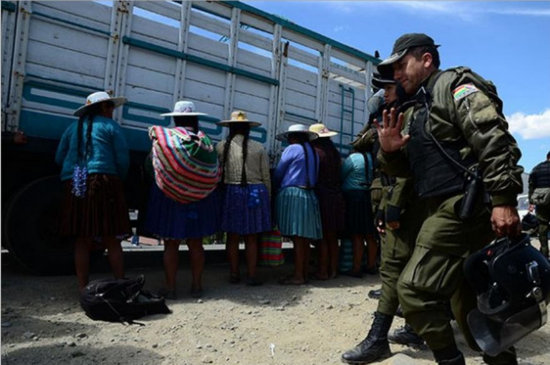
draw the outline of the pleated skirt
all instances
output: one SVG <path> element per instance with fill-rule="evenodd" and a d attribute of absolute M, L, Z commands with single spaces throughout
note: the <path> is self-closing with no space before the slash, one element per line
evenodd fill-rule
<path fill-rule="evenodd" d="M 348 234 L 375 234 L 374 219 L 371 203 L 370 192 L 365 190 L 352 190 L 343 192 L 346 204 L 346 230 Z"/>
<path fill-rule="evenodd" d="M 272 227 L 271 219 L 270 198 L 265 184 L 249 184 L 245 186 L 238 184 L 227 184 L 222 188 L 223 192 L 223 196 L 221 226 L 221 230 L 225 232 L 236 233 L 242 235 L 271 231 Z"/>
<path fill-rule="evenodd" d="M 177 239 L 200 238 L 214 234 L 220 230 L 221 217 L 220 215 L 221 203 L 219 191 L 215 190 L 205 198 L 194 203 L 183 204 L 169 198 L 153 182 L 151 189 L 145 224 L 145 231 L 159 238 L 168 239 Z"/>
<path fill-rule="evenodd" d="M 279 229 L 283 236 L 297 236 L 315 240 L 322 238 L 322 229 L 319 205 L 317 198 L 313 190 L 304 189 L 296 187 L 286 187 L 277 194 L 276 201 L 276 216 Z"/>
<path fill-rule="evenodd" d="M 72 194 L 72 180 L 63 181 L 63 192 L 59 232 L 61 236 L 70 237 L 85 237 L 97 239 L 104 237 L 115 237 L 122 239 L 129 237 L 131 233 L 128 208 L 126 203 L 123 183 L 118 176 L 102 174 L 90 174 L 87 179 L 87 190 L 85 196 L 81 198 Z"/>

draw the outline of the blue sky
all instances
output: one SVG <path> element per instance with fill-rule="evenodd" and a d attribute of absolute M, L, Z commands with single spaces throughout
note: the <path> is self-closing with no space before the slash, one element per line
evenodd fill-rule
<path fill-rule="evenodd" d="M 519 144 L 522 154 L 520 162 L 528 173 L 538 163 L 545 159 L 546 153 L 550 151 L 550 1 L 525 2 L 509 1 L 465 1 L 459 2 L 437 1 L 243 1 L 248 4 L 286 19 L 372 55 L 378 49 L 382 58 L 389 56 L 395 39 L 404 33 L 419 32 L 429 34 L 440 46 L 441 68 L 461 65 L 468 66 L 478 73 L 496 84 L 512 132 Z"/>

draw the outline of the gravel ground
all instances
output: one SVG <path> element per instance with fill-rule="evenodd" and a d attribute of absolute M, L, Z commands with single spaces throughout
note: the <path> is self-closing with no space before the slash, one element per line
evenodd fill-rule
<path fill-rule="evenodd" d="M 260 275 L 265 281 L 264 286 L 250 287 L 243 284 L 232 285 L 228 283 L 228 265 L 207 265 L 204 276 L 204 296 L 200 299 L 192 299 L 188 293 L 190 278 L 188 267 L 184 262 L 178 274 L 179 300 L 168 301 L 172 314 L 151 316 L 143 319 L 144 326 L 93 321 L 84 315 L 79 305 L 75 276 L 39 277 L 21 273 L 4 264 L 2 268 L 2 358 L 2 365 L 57 364 L 234 364 L 251 365 L 274 364 L 339 364 L 341 353 L 354 345 L 363 338 L 370 325 L 377 302 L 367 297 L 367 292 L 380 286 L 379 278 L 370 275 L 360 279 L 342 276 L 327 282 L 313 281 L 303 287 L 277 285 L 277 278 L 292 269 L 290 265 L 277 268 L 260 268 Z M 534 365 L 550 364 L 550 325 L 546 325 L 521 341 L 517 346 L 520 363 Z M 380 363 L 389 364 L 433 364 L 431 353 L 425 349 L 414 349 L 392 344 L 391 349 L 395 356 Z M 162 286 L 163 274 L 161 267 L 128 270 L 127 277 L 145 274 L 147 289 L 156 290 Z M 467 358 L 467 365 L 482 364 L 481 357 L 467 348 L 458 334 L 459 344 Z M 95 273 L 91 279 L 106 277 L 109 273 Z M 403 319 L 397 318 L 392 328 L 403 325 Z"/>

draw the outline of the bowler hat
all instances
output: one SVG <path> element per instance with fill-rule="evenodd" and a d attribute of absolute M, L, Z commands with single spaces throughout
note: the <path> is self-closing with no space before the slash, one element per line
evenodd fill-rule
<path fill-rule="evenodd" d="M 434 40 L 430 37 L 425 34 L 421 33 L 408 33 L 401 36 L 395 41 L 391 55 L 386 59 L 381 62 L 378 66 L 380 71 L 380 66 L 390 65 L 399 60 L 410 50 L 410 48 L 422 46 L 428 46 L 439 47 L 439 45 L 435 45 Z"/>

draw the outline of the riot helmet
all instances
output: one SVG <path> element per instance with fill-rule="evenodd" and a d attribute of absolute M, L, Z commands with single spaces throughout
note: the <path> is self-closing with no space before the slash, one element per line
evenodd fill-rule
<path fill-rule="evenodd" d="M 550 301 L 550 264 L 546 258 L 530 244 L 530 239 L 528 235 L 524 234 L 517 239 L 499 238 L 483 249 L 469 257 L 464 264 L 465 277 L 474 289 L 477 295 L 477 308 L 471 311 L 467 317 L 468 324 L 475 339 L 480 348 L 488 355 L 495 356 L 511 346 L 523 337 L 544 325 L 547 320 L 547 306 Z"/>

